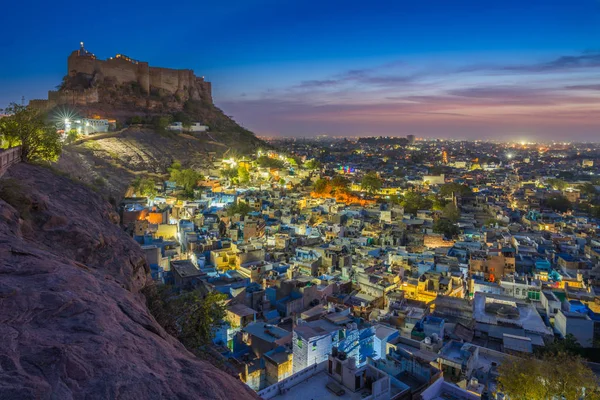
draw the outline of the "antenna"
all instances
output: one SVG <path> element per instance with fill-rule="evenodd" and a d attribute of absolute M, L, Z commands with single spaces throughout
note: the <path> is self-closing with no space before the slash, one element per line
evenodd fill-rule
<path fill-rule="evenodd" d="M 23 96 L 22 95 L 21 101 L 21 105 L 24 106 L 25 101 L 25 97 Z"/>

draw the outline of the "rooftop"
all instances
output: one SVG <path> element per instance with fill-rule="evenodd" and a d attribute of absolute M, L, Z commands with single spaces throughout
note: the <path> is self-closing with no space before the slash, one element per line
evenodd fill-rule
<path fill-rule="evenodd" d="M 248 307 L 243 304 L 235 304 L 229 307 L 228 306 L 227 311 L 238 316 L 243 317 L 252 315 L 256 314 L 256 311 L 249 307 Z"/>
<path fill-rule="evenodd" d="M 282 400 L 295 400 L 299 399 L 312 400 L 330 399 L 349 400 L 359 400 L 371 394 L 369 390 L 364 390 L 356 392 L 355 393 L 345 388 L 341 384 L 337 384 L 344 389 L 345 393 L 341 396 L 337 396 L 327 389 L 326 385 L 330 382 L 336 382 L 329 377 L 325 370 L 322 371 L 288 389 L 285 393 L 276 395 L 271 399 Z"/>
<path fill-rule="evenodd" d="M 203 273 L 197 268 L 193 264 L 190 260 L 178 260 L 176 261 L 171 261 L 171 268 L 175 270 L 181 277 L 188 277 L 202 275 Z"/>
<path fill-rule="evenodd" d="M 246 326 L 243 330 L 248 333 L 265 341 L 269 342 L 273 342 L 285 337 L 291 335 L 291 333 L 275 325 L 269 324 L 262 322 L 255 322 Z"/>

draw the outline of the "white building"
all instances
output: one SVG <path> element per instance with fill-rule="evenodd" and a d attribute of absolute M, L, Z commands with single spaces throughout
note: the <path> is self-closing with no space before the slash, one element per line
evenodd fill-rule
<path fill-rule="evenodd" d="M 208 126 L 204 125 L 199 122 L 194 122 L 188 127 L 184 127 L 182 122 L 173 122 L 166 128 L 169 130 L 183 132 L 181 131 L 190 132 L 204 132 L 208 131 Z"/>
<path fill-rule="evenodd" d="M 319 320 L 300 324 L 294 328 L 292 341 L 293 347 L 293 369 L 294 373 L 298 372 L 314 364 L 318 364 L 327 360 L 332 351 L 333 344 L 336 339 L 339 328 L 334 324 L 324 320 Z"/>
<path fill-rule="evenodd" d="M 83 118 L 75 120 L 65 119 L 64 124 L 64 128 L 65 134 L 69 132 L 74 129 L 81 135 L 88 135 L 94 133 L 100 133 L 109 131 L 110 123 L 108 119 L 101 119 Z"/>
<path fill-rule="evenodd" d="M 555 317 L 555 323 L 554 327 L 559 331 L 563 338 L 567 336 L 565 335 L 572 334 L 582 347 L 592 347 L 593 343 L 594 329 L 594 321 L 587 315 L 582 313 L 559 310 L 558 311 Z"/>
<path fill-rule="evenodd" d="M 551 291 L 542 291 L 541 298 L 540 297 L 542 307 L 545 309 L 547 315 L 551 318 L 555 316 L 557 312 L 561 309 L 561 303 L 555 294 Z"/>
<path fill-rule="evenodd" d="M 423 180 L 424 184 L 426 182 L 430 184 L 431 185 L 443 185 L 445 182 L 445 177 L 444 173 L 439 175 L 427 175 L 423 176 Z"/>

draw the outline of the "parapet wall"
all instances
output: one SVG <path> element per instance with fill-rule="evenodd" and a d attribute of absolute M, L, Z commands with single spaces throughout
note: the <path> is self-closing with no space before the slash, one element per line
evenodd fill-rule
<path fill-rule="evenodd" d="M 21 146 L 17 146 L 4 150 L 0 150 L 0 177 L 2 177 L 7 170 L 13 165 L 21 162 L 21 158 L 22 150 Z"/>
<path fill-rule="evenodd" d="M 76 50 L 68 58 L 68 75 L 73 76 L 79 73 L 87 75 L 91 78 L 106 77 L 112 78 L 119 84 L 130 82 L 138 82 L 145 92 L 149 94 L 149 68 L 148 63 L 132 61 L 124 58 L 111 58 L 107 60 L 100 60 L 91 56 L 80 56 Z"/>

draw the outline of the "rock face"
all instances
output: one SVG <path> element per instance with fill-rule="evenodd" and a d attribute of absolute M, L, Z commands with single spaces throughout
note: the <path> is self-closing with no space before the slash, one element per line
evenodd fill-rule
<path fill-rule="evenodd" d="M 118 215 L 94 192 L 44 168 L 19 163 L 0 180 L 0 399 L 231 399 L 258 398 L 256 394 L 236 378 L 195 357 L 158 325 L 148 311 L 141 290 L 149 280 L 147 264 L 138 245 L 118 228 Z"/>

